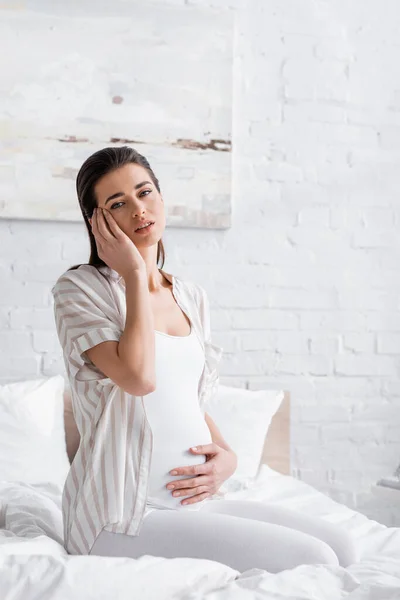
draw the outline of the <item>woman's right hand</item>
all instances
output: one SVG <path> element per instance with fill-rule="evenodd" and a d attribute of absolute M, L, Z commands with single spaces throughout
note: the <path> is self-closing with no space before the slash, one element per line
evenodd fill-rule
<path fill-rule="evenodd" d="M 130 273 L 144 269 L 146 271 L 145 263 L 140 253 L 133 242 L 121 229 L 109 211 L 99 208 L 95 208 L 91 222 L 92 232 L 95 238 L 99 257 L 111 268 L 117 272 L 125 279 Z"/>

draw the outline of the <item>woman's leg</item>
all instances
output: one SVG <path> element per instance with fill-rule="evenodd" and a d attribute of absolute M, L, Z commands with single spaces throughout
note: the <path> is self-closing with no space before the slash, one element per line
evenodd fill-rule
<path fill-rule="evenodd" d="M 278 505 L 268 504 L 259 501 L 221 500 L 215 500 L 203 504 L 199 511 L 203 512 L 223 514 L 261 521 L 286 527 L 308 534 L 326 543 L 334 550 L 341 566 L 346 567 L 357 562 L 356 548 L 351 535 L 343 528 L 325 521 L 317 517 L 310 517 L 299 512 L 283 508 Z"/>
<path fill-rule="evenodd" d="M 261 568 L 273 573 L 292 568 L 302 564 L 329 564 L 338 565 L 337 557 L 331 548 L 323 542 L 307 534 L 277 525 L 225 514 L 215 514 L 204 511 L 185 512 L 185 511 L 165 510 L 154 510 L 145 517 L 139 536 L 134 536 L 102 531 L 94 544 L 90 554 L 95 555 L 139 558 L 144 555 L 162 556 L 166 558 L 187 557 L 213 560 L 227 565 L 241 572 L 253 568 Z"/>

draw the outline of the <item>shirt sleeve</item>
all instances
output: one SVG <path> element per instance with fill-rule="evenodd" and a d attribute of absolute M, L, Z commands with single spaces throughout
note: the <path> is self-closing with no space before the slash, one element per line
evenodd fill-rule
<path fill-rule="evenodd" d="M 84 356 L 85 351 L 105 341 L 119 341 L 122 334 L 121 327 L 115 321 L 116 310 L 112 296 L 103 284 L 94 277 L 89 281 L 76 275 L 72 275 L 66 274 L 60 278 L 52 289 L 54 304 L 54 315 L 58 337 L 64 353 L 64 357 L 68 364 L 74 377 L 89 359 Z"/>
<path fill-rule="evenodd" d="M 212 342 L 211 329 L 210 306 L 208 296 L 204 288 L 198 285 L 198 294 L 199 292 L 198 305 L 199 315 L 203 330 L 205 349 L 205 360 L 204 381 L 200 381 L 200 391 L 199 398 L 200 408 L 203 415 L 206 411 L 207 405 L 216 394 L 218 390 L 219 380 L 219 364 L 221 360 L 223 352 L 223 348 L 217 345 Z"/>

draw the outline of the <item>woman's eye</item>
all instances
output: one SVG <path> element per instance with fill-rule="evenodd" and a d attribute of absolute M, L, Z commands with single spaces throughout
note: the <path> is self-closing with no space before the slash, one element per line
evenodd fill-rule
<path fill-rule="evenodd" d="M 145 195 L 147 196 L 153 190 L 143 190 L 139 195 L 139 197 L 143 197 L 141 196 Z M 123 202 L 116 202 L 118 203 L 114 203 L 111 207 L 111 209 L 113 209 L 119 205 L 124 204 Z"/>

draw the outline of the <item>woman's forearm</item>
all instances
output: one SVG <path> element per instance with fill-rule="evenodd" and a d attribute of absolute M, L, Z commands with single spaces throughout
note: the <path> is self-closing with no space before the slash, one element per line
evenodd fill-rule
<path fill-rule="evenodd" d="M 228 451 L 229 451 L 236 455 L 231 447 L 227 443 L 224 439 L 220 431 L 217 426 L 208 413 L 205 413 L 204 417 L 207 424 L 211 433 L 212 441 Z"/>
<path fill-rule="evenodd" d="M 126 319 L 125 328 L 119 341 L 118 350 L 119 357 L 129 369 L 135 378 L 139 379 L 147 384 L 155 386 L 155 347 L 154 320 L 151 308 L 147 277 L 146 272 L 136 270 L 124 279 L 126 288 Z"/>

